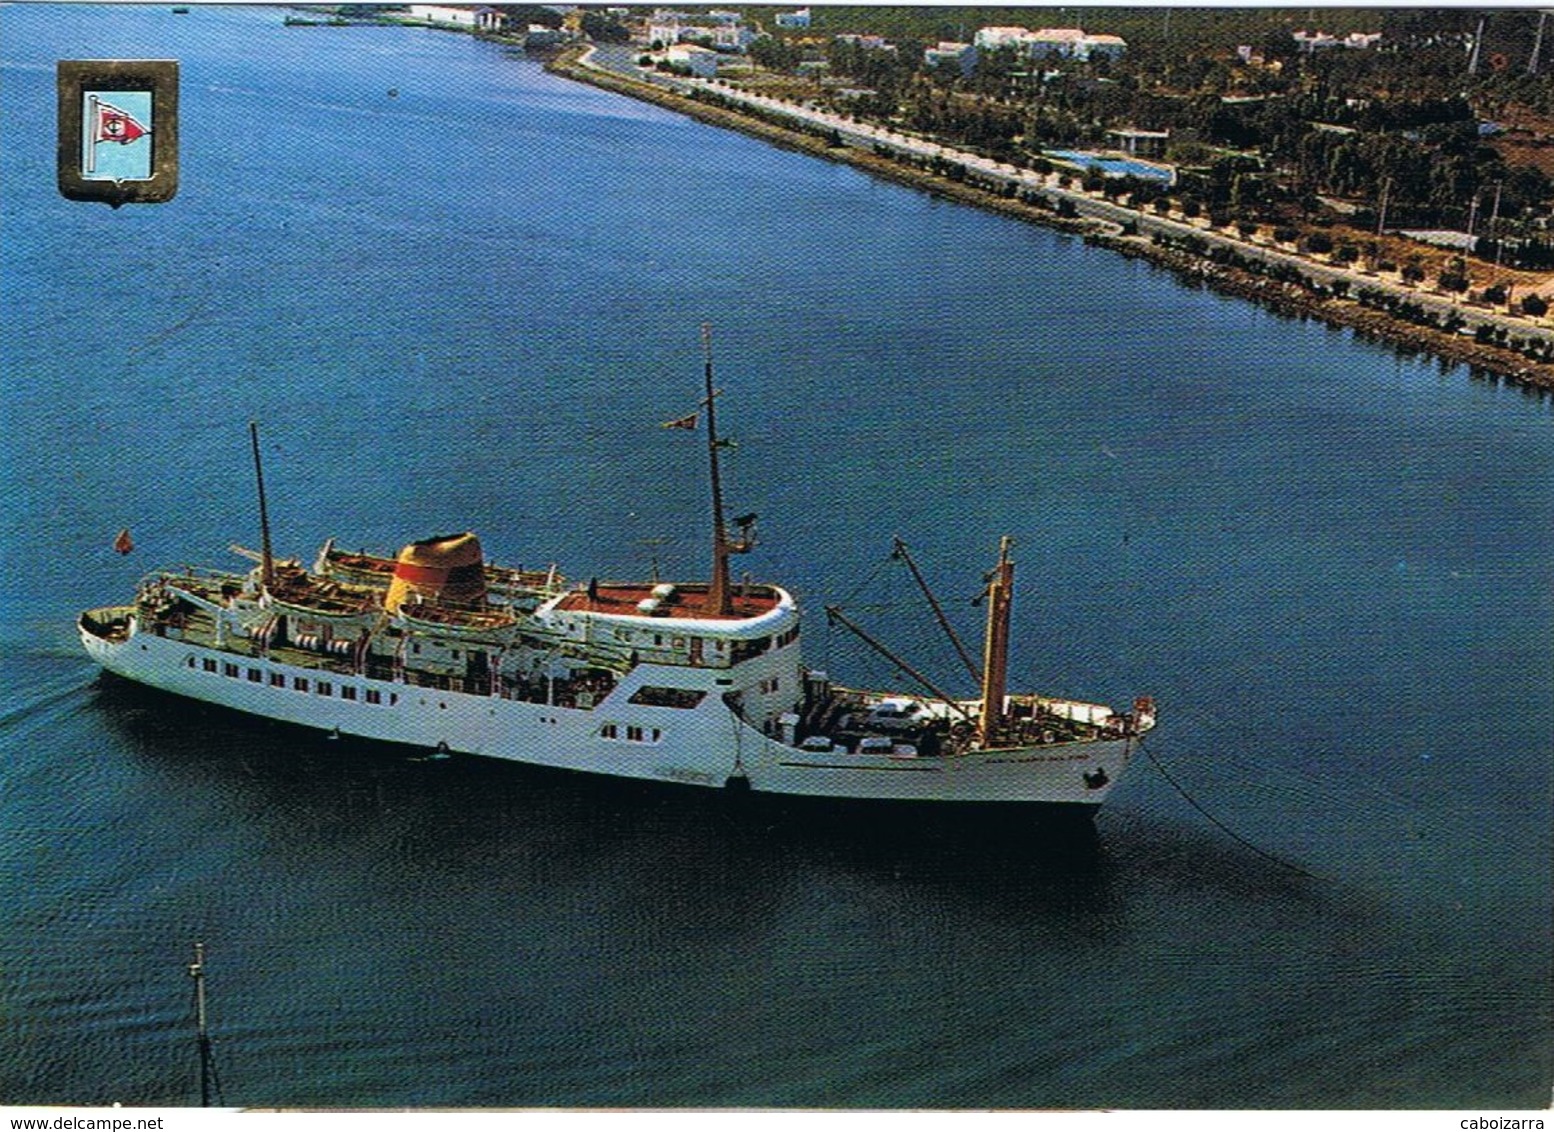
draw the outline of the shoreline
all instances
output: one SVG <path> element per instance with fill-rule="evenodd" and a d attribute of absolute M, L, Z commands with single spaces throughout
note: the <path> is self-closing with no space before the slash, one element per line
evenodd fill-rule
<path fill-rule="evenodd" d="M 1476 377 L 1490 376 L 1541 391 L 1554 391 L 1554 363 L 1450 329 L 1401 318 L 1380 306 L 1386 299 L 1420 308 L 1420 294 L 1375 280 L 1344 286 L 1342 295 L 1316 276 L 1332 277 L 1334 270 L 1307 273 L 1305 264 L 1290 264 L 1294 257 L 1247 245 L 1240 255 L 1232 242 L 1186 225 L 1136 213 L 1138 231 L 1130 234 L 1122 223 L 1076 212 L 1091 201 L 1080 192 L 1046 187 L 1032 201 L 921 168 L 790 125 L 781 125 L 744 111 L 701 100 L 679 91 L 587 64 L 588 49 L 573 48 L 544 64 L 555 74 L 669 109 L 712 125 L 736 130 L 786 149 L 853 166 L 871 174 L 951 200 L 1082 237 L 1087 243 L 1154 264 L 1188 283 L 1256 303 L 1279 314 L 1317 320 L 1390 345 L 1406 354 L 1428 353 L 1446 361 L 1468 365 Z M 1188 243 L 1209 244 L 1211 240 L 1221 254 L 1179 246 Z M 1549 341 L 1548 332 L 1527 326 L 1527 338 Z M 1059 215 L 1060 202 L 1071 202 L 1073 215 Z M 1180 234 L 1161 238 L 1163 227 L 1179 230 Z M 1141 234 L 1145 227 L 1156 229 L 1154 238 Z M 1110 205 L 1108 212 L 1132 212 Z M 1360 301 L 1368 292 L 1373 302 Z"/>

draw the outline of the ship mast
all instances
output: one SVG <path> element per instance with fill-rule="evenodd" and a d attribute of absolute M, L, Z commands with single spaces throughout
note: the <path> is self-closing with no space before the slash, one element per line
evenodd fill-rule
<path fill-rule="evenodd" d="M 992 745 L 1002 726 L 1004 703 L 1007 691 L 1008 645 L 1013 578 L 1013 564 L 1008 557 L 1012 539 L 1005 535 L 1001 540 L 999 561 L 992 575 L 986 592 L 988 611 L 983 664 L 981 733 L 984 747 Z"/>
<path fill-rule="evenodd" d="M 713 535 L 713 566 L 707 602 L 707 612 L 714 616 L 726 616 L 731 612 L 730 595 L 731 587 L 729 561 L 730 550 L 724 523 L 718 452 L 720 446 L 716 428 L 710 323 L 703 323 L 701 330 L 704 355 L 705 396 L 710 474 Z"/>
<path fill-rule="evenodd" d="M 261 529 L 261 576 L 264 589 L 267 593 L 274 588 L 274 563 L 268 517 L 257 427 L 257 422 L 250 422 L 251 441 L 256 478 Z"/>

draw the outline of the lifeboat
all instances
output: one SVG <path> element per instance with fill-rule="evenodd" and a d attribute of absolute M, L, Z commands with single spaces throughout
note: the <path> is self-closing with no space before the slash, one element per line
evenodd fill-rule
<path fill-rule="evenodd" d="M 272 586 L 268 593 L 270 608 L 276 612 L 307 620 L 342 622 L 355 621 L 379 611 L 379 595 L 372 590 L 343 584 L 330 579 L 311 576 L 295 566 L 282 566 L 277 568 Z"/>

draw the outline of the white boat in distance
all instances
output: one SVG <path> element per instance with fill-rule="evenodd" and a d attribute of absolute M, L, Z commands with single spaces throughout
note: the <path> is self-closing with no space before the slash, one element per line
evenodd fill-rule
<path fill-rule="evenodd" d="M 1093 813 L 1122 776 L 1141 737 L 1155 725 L 1154 703 L 1143 696 L 1122 714 L 1104 705 L 1007 690 L 1007 662 L 1013 570 L 1006 537 L 986 589 L 987 627 L 980 665 L 954 640 L 981 693 L 970 700 L 945 694 L 834 608 L 826 611 L 924 685 L 917 693 L 843 688 L 803 663 L 798 605 L 778 585 L 730 582 L 729 557 L 750 548 L 753 515 L 736 520 L 734 533 L 723 518 L 710 348 L 704 405 L 712 488 L 713 568 L 710 582 L 567 582 L 554 571 L 527 572 L 488 565 L 473 533 L 412 542 L 394 558 L 341 552 L 328 542 L 310 568 L 272 554 L 256 425 L 251 428 L 263 540 L 257 566 L 245 572 L 187 569 L 154 572 L 142 581 L 132 603 L 88 610 L 77 621 L 86 652 L 107 672 L 166 693 L 336 735 L 619 777 L 825 799 Z M 925 584 L 924 591 L 953 640 L 953 632 Z M 922 578 L 899 539 L 895 552 Z M 696 414 L 670 424 L 695 428 Z"/>

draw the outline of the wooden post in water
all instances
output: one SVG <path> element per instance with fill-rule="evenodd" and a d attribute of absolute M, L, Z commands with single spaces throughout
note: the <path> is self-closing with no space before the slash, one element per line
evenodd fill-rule
<path fill-rule="evenodd" d="M 188 972 L 195 985 L 195 1013 L 200 1066 L 201 1107 L 210 1107 L 212 1058 L 207 1025 L 204 961 L 204 944 L 197 941 L 194 945 L 195 961 L 188 965 Z"/>

